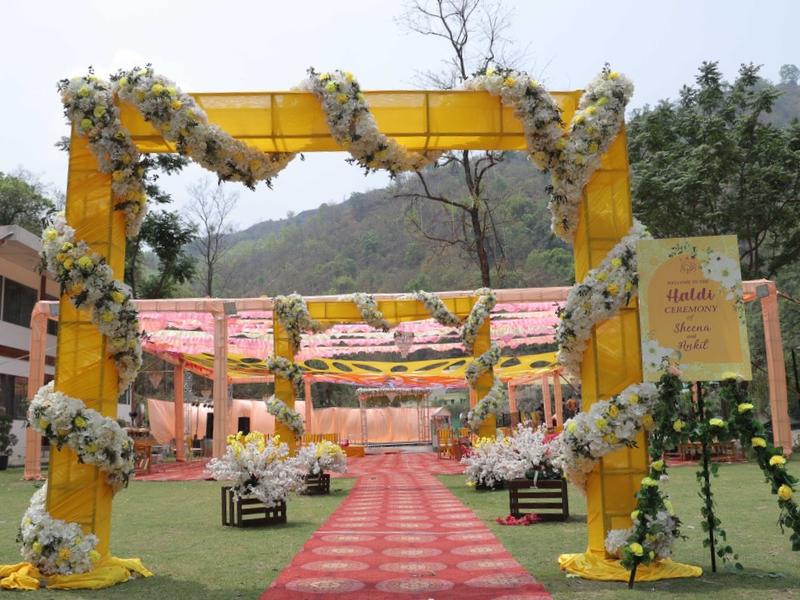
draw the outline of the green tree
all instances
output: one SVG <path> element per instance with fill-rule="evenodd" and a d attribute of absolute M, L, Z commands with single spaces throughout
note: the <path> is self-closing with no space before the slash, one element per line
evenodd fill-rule
<path fill-rule="evenodd" d="M 796 65 L 792 64 L 786 64 L 781 67 L 779 71 L 779 75 L 781 83 L 793 85 L 797 85 L 798 80 L 800 77 L 800 70 Z"/>
<path fill-rule="evenodd" d="M 0 172 L 0 225 L 18 225 L 38 235 L 42 231 L 43 220 L 46 214 L 55 210 L 55 205 L 51 200 L 45 197 L 43 187 L 37 179 L 24 169 L 18 169 L 12 174 L 6 175 Z"/>
<path fill-rule="evenodd" d="M 795 261 L 800 240 L 800 125 L 796 122 L 784 128 L 762 122 L 761 117 L 770 112 L 780 92 L 758 77 L 759 66 L 741 65 L 736 81 L 731 84 L 725 83 L 716 61 L 701 65 L 694 87 L 683 87 L 676 102 L 663 101 L 656 107 L 636 111 L 628 126 L 629 155 L 633 174 L 632 187 L 634 212 L 657 238 L 733 234 L 738 236 L 743 276 L 748 279 L 775 276 L 782 267 Z"/>

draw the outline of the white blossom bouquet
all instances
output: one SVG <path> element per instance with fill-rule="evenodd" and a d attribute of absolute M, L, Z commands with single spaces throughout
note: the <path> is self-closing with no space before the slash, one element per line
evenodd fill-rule
<path fill-rule="evenodd" d="M 240 432 L 236 435 L 228 435 L 226 453 L 222 459 L 212 459 L 207 466 L 207 472 L 217 480 L 231 480 L 235 499 L 250 494 L 256 497 L 268 507 L 273 507 L 285 500 L 289 492 L 303 488 L 303 474 L 294 460 L 289 458 L 289 449 L 287 444 L 280 442 L 279 436 L 274 436 L 270 439 L 260 432 L 252 432 L 246 435 Z"/>
<path fill-rule="evenodd" d="M 100 560 L 101 555 L 94 549 L 100 540 L 93 534 L 84 534 L 81 526 L 77 523 L 67 523 L 63 520 L 53 519 L 46 511 L 47 483 L 32 496 L 30 504 L 22 519 L 16 541 L 22 544 L 21 553 L 25 561 L 30 563 L 45 575 L 59 574 L 64 575 L 85 573 L 93 570 L 95 564 Z"/>
<path fill-rule="evenodd" d="M 311 443 L 302 447 L 297 454 L 296 461 L 298 466 L 307 470 L 309 474 L 316 475 L 321 474 L 327 471 L 330 472 L 347 473 L 347 458 L 345 453 L 339 445 L 329 441 L 325 440 L 323 442 Z"/>
<path fill-rule="evenodd" d="M 563 457 L 561 445 L 561 437 L 557 434 L 547 434 L 547 427 L 543 425 L 535 429 L 519 424 L 514 431 L 512 436 L 508 438 L 511 447 L 516 453 L 519 459 L 517 468 L 514 472 L 514 478 L 526 477 L 531 479 L 531 472 L 535 472 L 540 477 L 547 479 L 559 478 L 563 476 L 562 465 Z"/>
<path fill-rule="evenodd" d="M 521 463 L 519 455 L 512 446 L 508 438 L 497 440 L 493 438 L 481 438 L 474 442 L 471 451 L 460 460 L 461 464 L 465 465 L 465 472 L 468 476 L 467 483 L 471 485 L 479 485 L 490 487 L 503 484 L 515 478 L 519 472 Z"/>

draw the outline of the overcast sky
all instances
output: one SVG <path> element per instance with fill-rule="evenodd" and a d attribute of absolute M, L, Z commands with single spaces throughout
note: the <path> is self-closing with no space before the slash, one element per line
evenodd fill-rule
<path fill-rule="evenodd" d="M 149 64 L 189 92 L 284 91 L 300 82 L 311 65 L 319 71 L 339 69 L 353 71 L 365 90 L 416 89 L 415 73 L 434 68 L 449 54 L 445 44 L 407 32 L 394 21 L 403 10 L 404 0 L 139 0 L 132 2 L 73 0 L 0 0 L 0 104 L 2 120 L 0 139 L 0 171 L 8 173 L 19 165 L 61 188 L 66 188 L 67 157 L 52 145 L 68 132 L 55 85 L 62 78 L 84 74 L 90 64 L 103 79 L 118 69 Z M 733 79 L 741 62 L 763 64 L 761 75 L 777 83 L 780 65 L 800 62 L 796 42 L 800 11 L 798 0 L 671 0 L 663 3 L 644 0 L 587 1 L 507 0 L 505 5 L 514 11 L 513 28 L 506 35 L 529 54 L 525 69 L 553 90 L 581 89 L 607 62 L 634 80 L 633 108 L 675 97 L 682 85 L 691 83 L 702 60 L 719 61 L 726 78 Z M 346 163 L 346 153 L 306 155 L 306 162 L 294 161 L 274 182 L 273 191 L 260 184 L 255 193 L 235 184 L 231 186 L 241 194 L 234 219 L 240 228 L 329 203 L 340 203 L 352 192 L 382 187 L 388 179 L 381 174 L 365 178 L 361 170 Z M 168 185 L 179 207 L 185 200 L 185 187 L 203 171 L 196 166 Z"/>

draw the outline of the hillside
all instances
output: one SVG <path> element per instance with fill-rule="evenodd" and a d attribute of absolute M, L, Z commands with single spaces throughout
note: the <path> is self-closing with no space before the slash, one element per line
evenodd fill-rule
<path fill-rule="evenodd" d="M 429 225 L 434 223 L 442 235 L 457 224 L 437 204 L 426 202 L 415 206 L 410 200 L 395 197 L 414 185 L 414 179 L 408 177 L 398 179 L 392 186 L 364 194 L 356 193 L 339 205 L 325 205 L 284 220 L 260 223 L 235 234 L 233 244 L 219 272 L 226 282 L 218 295 L 246 297 L 296 292 L 306 295 L 339 294 L 357 291 L 382 292 L 401 292 L 415 290 L 473 289 L 480 286 L 480 277 L 474 260 L 459 246 L 444 247 L 423 238 L 409 221 L 410 211 L 414 211 Z M 571 252 L 550 233 L 544 177 L 521 154 L 511 153 L 506 161 L 494 169 L 488 185 L 490 198 L 498 198 L 494 222 L 501 233 L 504 261 L 493 266 L 493 287 L 527 287 L 571 284 Z M 466 193 L 457 173 L 449 168 L 437 168 L 430 172 L 430 186 L 457 196 Z"/>

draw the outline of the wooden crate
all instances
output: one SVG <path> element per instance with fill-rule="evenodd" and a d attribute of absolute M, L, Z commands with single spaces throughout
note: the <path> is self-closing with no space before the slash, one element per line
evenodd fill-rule
<path fill-rule="evenodd" d="M 287 523 L 285 500 L 272 507 L 266 507 L 263 502 L 253 496 L 234 498 L 233 488 L 225 485 L 221 489 L 222 511 L 222 526 L 249 527 L 268 526 L 272 525 L 283 524 Z"/>
<path fill-rule="evenodd" d="M 330 475 L 325 473 L 321 473 L 317 475 L 306 474 L 305 479 L 306 487 L 301 493 L 305 495 L 315 495 L 330 494 Z"/>
<path fill-rule="evenodd" d="M 569 516 L 567 483 L 565 479 L 553 480 L 538 480 L 534 486 L 534 480 L 522 479 L 516 479 L 508 482 L 510 509 L 510 514 L 517 518 L 533 512 L 543 521 L 565 521 Z"/>

